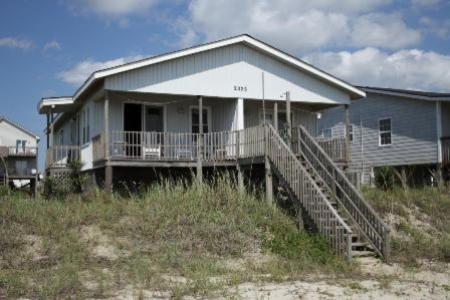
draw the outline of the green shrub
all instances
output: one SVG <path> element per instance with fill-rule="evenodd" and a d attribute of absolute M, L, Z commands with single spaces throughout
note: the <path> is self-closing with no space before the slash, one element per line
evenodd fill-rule
<path fill-rule="evenodd" d="M 381 167 L 379 167 L 374 169 L 375 175 L 375 183 L 376 187 L 377 187 L 384 190 L 392 189 L 394 187 L 395 183 L 395 173 L 393 167 L 385 166 Z"/>

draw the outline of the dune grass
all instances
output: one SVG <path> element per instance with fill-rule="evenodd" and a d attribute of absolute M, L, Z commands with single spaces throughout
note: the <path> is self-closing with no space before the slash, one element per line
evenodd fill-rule
<path fill-rule="evenodd" d="M 282 211 L 269 206 L 254 195 L 239 192 L 231 180 L 223 177 L 210 185 L 188 185 L 182 182 L 155 185 L 139 195 L 127 197 L 111 196 L 98 191 L 78 196 L 69 196 L 63 199 L 30 199 L 18 194 L 4 195 L 0 200 L 0 297 L 64 298 L 73 296 L 81 298 L 114 296 L 116 291 L 132 286 L 137 292 L 136 297 L 142 296 L 138 290 L 164 291 L 176 298 L 185 295 L 207 295 L 224 291 L 228 287 L 248 281 L 295 279 L 316 272 L 324 272 L 331 276 L 350 272 L 355 268 L 333 254 L 323 239 L 298 230 L 294 220 Z"/>
<path fill-rule="evenodd" d="M 393 230 L 392 239 L 392 260 L 411 266 L 416 266 L 422 259 L 450 262 L 450 189 L 445 187 L 404 188 L 397 187 L 385 191 L 373 188 L 365 188 L 363 192 L 366 198 L 383 217 Z"/>

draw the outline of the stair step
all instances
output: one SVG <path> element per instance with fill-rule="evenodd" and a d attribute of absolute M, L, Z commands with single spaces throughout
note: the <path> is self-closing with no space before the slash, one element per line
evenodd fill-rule
<path fill-rule="evenodd" d="M 367 247 L 368 245 L 368 243 L 366 242 L 362 242 L 358 241 L 360 242 L 352 242 L 351 246 L 354 247 Z"/>
<path fill-rule="evenodd" d="M 376 256 L 376 253 L 372 251 L 358 251 L 352 250 L 352 257 L 371 257 Z"/>

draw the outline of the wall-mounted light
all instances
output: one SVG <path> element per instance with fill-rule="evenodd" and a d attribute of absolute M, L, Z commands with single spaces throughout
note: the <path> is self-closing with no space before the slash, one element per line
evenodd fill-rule
<path fill-rule="evenodd" d="M 322 114 L 320 112 L 316 114 L 317 119 L 319 119 L 320 120 L 322 116 Z"/>

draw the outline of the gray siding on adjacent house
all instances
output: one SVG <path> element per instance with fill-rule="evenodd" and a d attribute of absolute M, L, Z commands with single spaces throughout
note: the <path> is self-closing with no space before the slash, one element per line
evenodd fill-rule
<path fill-rule="evenodd" d="M 368 183 L 371 167 L 384 166 L 393 166 L 427 164 L 437 163 L 438 157 L 438 152 L 436 116 L 436 102 L 416 100 L 390 96 L 367 93 L 367 98 L 353 102 L 350 106 L 350 118 L 353 129 L 353 140 L 351 144 L 351 158 L 350 171 L 363 172 L 362 183 Z M 345 131 L 344 122 L 344 110 L 340 108 L 334 108 L 323 112 L 319 125 L 320 132 L 327 128 L 332 128 L 332 137 L 344 136 Z M 392 144 L 388 146 L 379 146 L 379 120 L 385 118 L 391 118 L 392 134 Z"/>

